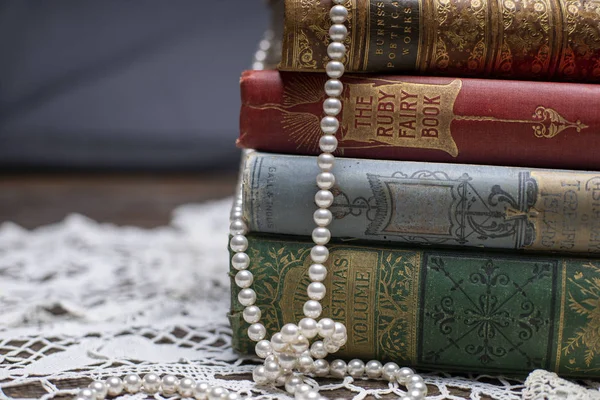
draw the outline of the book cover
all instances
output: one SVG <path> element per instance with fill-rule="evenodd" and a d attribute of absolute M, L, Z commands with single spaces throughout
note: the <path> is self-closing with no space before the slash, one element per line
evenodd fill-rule
<path fill-rule="evenodd" d="M 586 84 L 507 81 L 484 79 L 396 76 L 347 75 L 342 78 L 345 88 L 341 98 L 344 109 L 338 117 L 341 127 L 336 135 L 339 143 L 337 154 L 348 157 L 523 166 L 532 167 L 600 170 L 600 158 L 596 155 L 600 144 L 600 84 Z M 240 147 L 290 154 L 318 154 L 318 140 L 321 135 L 320 122 L 323 112 L 325 74 L 289 73 L 273 71 L 248 71 L 243 74 L 241 81 Z"/>
<path fill-rule="evenodd" d="M 333 170 L 337 182 L 331 190 L 334 200 L 330 208 L 335 220 L 330 227 L 333 237 L 377 241 L 388 241 L 420 244 L 584 253 L 600 253 L 600 173 L 595 172 L 454 164 L 390 161 L 337 158 Z M 312 216 L 316 208 L 314 197 L 317 189 L 315 179 L 319 170 L 314 157 L 251 152 L 246 157 L 242 173 L 242 194 L 250 231 L 257 232 L 310 236 L 314 226 Z"/>
<path fill-rule="evenodd" d="M 348 49 L 345 65 L 348 72 L 420 73 L 430 75 L 467 76 L 539 80 L 569 80 L 587 82 L 600 82 L 600 27 L 597 23 L 600 3 L 591 0 L 347 0 L 345 6 L 350 10 L 347 25 L 349 31 L 345 44 Z M 282 61 L 279 69 L 299 71 L 320 71 L 327 61 L 328 29 L 330 22 L 328 13 L 332 5 L 332 0 L 285 0 L 285 14 Z"/>
<path fill-rule="evenodd" d="M 555 256 L 510 255 L 496 252 L 425 250 L 380 246 L 330 245 L 330 256 L 327 265 L 329 272 L 324 285 L 330 290 L 322 302 L 324 309 L 322 316 L 341 321 L 348 327 L 348 342 L 335 357 L 387 360 L 420 368 L 511 374 L 526 373 L 540 367 L 565 375 L 600 378 L 600 272 L 598 260 Z M 269 336 L 280 329 L 281 325 L 302 319 L 302 305 L 307 300 L 306 288 L 310 281 L 307 275 L 311 243 L 295 239 L 250 235 L 248 252 L 252 261 L 249 270 L 253 273 L 258 305 Z M 242 318 L 243 307 L 236 300 L 239 289 L 232 283 L 231 321 L 234 348 L 245 353 L 252 352 L 254 345 L 246 334 L 248 325 Z"/>

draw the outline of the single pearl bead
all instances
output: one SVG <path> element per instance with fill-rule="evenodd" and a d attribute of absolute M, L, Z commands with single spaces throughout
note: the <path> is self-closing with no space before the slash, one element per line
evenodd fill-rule
<path fill-rule="evenodd" d="M 340 346 L 336 343 L 331 338 L 327 338 L 323 341 L 325 350 L 330 354 L 336 353 L 338 350 L 339 352 Z"/>
<path fill-rule="evenodd" d="M 313 242 L 318 245 L 325 245 L 329 242 L 331 238 L 331 234 L 329 230 L 329 229 L 322 227 L 318 227 L 313 230 L 312 235 Z"/>
<path fill-rule="evenodd" d="M 307 288 L 307 294 L 310 299 L 315 300 L 322 300 L 325 296 L 326 292 L 326 288 L 324 284 L 320 282 L 312 282 Z"/>
<path fill-rule="evenodd" d="M 313 389 L 307 392 L 297 396 L 295 395 L 296 400 L 319 400 L 320 398 L 318 391 Z"/>
<path fill-rule="evenodd" d="M 345 325 L 339 322 L 335 322 L 335 326 L 333 334 L 331 335 L 334 340 L 342 340 L 346 338 L 347 336 L 347 330 Z"/>
<path fill-rule="evenodd" d="M 228 390 L 225 389 L 221 387 L 216 386 L 211 388 L 208 393 L 208 399 L 211 400 L 219 400 L 223 397 L 224 397 L 228 394 Z"/>
<path fill-rule="evenodd" d="M 348 32 L 347 27 L 343 24 L 333 24 L 329 29 L 329 35 L 331 40 L 337 42 L 344 42 L 347 36 Z"/>
<path fill-rule="evenodd" d="M 339 61 L 329 61 L 326 65 L 326 72 L 329 77 L 337 79 L 341 77 L 344 73 L 345 69 L 343 63 Z"/>
<path fill-rule="evenodd" d="M 269 380 L 266 375 L 266 373 L 265 366 L 257 366 L 259 367 L 255 367 L 252 374 L 254 382 L 259 385 L 263 385 L 268 384 Z"/>
<path fill-rule="evenodd" d="M 196 382 L 192 379 L 188 377 L 185 377 L 180 380 L 178 387 L 178 392 L 181 396 L 182 397 L 187 397 L 188 398 L 193 396 L 194 389 L 196 385 Z"/>
<path fill-rule="evenodd" d="M 238 294 L 238 300 L 241 305 L 248 306 L 254 305 L 256 301 L 256 294 L 254 290 L 250 288 L 246 288 L 241 290 Z"/>
<path fill-rule="evenodd" d="M 338 144 L 338 140 L 337 139 L 334 135 L 327 134 L 320 137 L 319 144 L 321 151 L 330 153 L 334 152 L 337 148 Z"/>
<path fill-rule="evenodd" d="M 340 24 L 345 22 L 348 16 L 348 12 L 347 8 L 341 5 L 336 5 L 331 8 L 330 12 L 330 16 L 331 20 L 334 24 Z"/>
<path fill-rule="evenodd" d="M 349 362 L 348 363 L 347 369 L 349 375 L 355 378 L 359 378 L 362 377 L 365 371 L 365 365 L 363 361 L 358 359 L 354 359 Z"/>
<path fill-rule="evenodd" d="M 297 325 L 290 323 L 284 325 L 281 329 L 281 336 L 283 341 L 287 343 L 291 343 L 295 341 L 297 338 L 299 334 L 299 329 Z"/>
<path fill-rule="evenodd" d="M 121 394 L 124 388 L 123 382 L 120 378 L 116 377 L 111 377 L 106 380 L 107 391 L 108 395 L 113 397 L 118 395 Z"/>
<path fill-rule="evenodd" d="M 311 339 L 315 337 L 318 333 L 317 322 L 312 318 L 304 318 L 299 321 L 298 325 L 301 336 L 302 334 L 306 338 Z"/>
<path fill-rule="evenodd" d="M 414 375 L 414 371 L 410 368 L 406 367 L 402 367 L 397 371 L 396 375 L 396 379 L 399 384 L 405 385 L 410 377 Z"/>
<path fill-rule="evenodd" d="M 96 398 L 96 392 L 89 388 L 85 388 L 78 391 L 77 398 L 82 399 L 91 400 L 95 400 Z"/>
<path fill-rule="evenodd" d="M 257 342 L 264 339 L 266 335 L 266 329 L 263 324 L 259 323 L 255 323 L 251 325 L 250 325 L 248 329 L 248 334 L 249 338 L 253 341 L 257 341 Z"/>
<path fill-rule="evenodd" d="M 328 153 L 322 153 L 317 157 L 317 162 L 318 166 L 321 170 L 326 172 L 331 171 L 334 165 L 335 158 L 332 154 Z"/>
<path fill-rule="evenodd" d="M 271 345 L 274 351 L 279 352 L 284 351 L 288 344 L 283 340 L 282 335 L 279 331 L 271 337 Z"/>
<path fill-rule="evenodd" d="M 296 375 L 291 375 L 286 378 L 285 387 L 286 391 L 291 394 L 295 393 L 296 389 L 299 385 L 303 384 L 303 380 L 300 376 Z"/>
<path fill-rule="evenodd" d="M 239 252 L 245 252 L 248 246 L 248 242 L 245 236 L 241 235 L 236 235 L 231 238 L 230 244 L 230 248 L 234 251 Z"/>
<path fill-rule="evenodd" d="M 311 345 L 310 352 L 312 357 L 316 359 L 318 359 L 325 358 L 328 354 L 329 353 L 325 350 L 325 346 L 323 342 L 324 341 L 316 341 Z"/>
<path fill-rule="evenodd" d="M 426 395 L 426 393 L 421 391 L 417 389 L 407 390 L 407 397 L 411 398 L 409 399 L 419 400 L 424 399 Z"/>
<path fill-rule="evenodd" d="M 241 398 L 241 396 L 237 393 L 233 392 L 229 392 L 224 398 L 222 396 L 221 398 L 225 400 L 240 400 Z"/>
<path fill-rule="evenodd" d="M 334 339 L 333 337 L 329 339 L 336 345 L 336 346 L 340 348 L 344 346 L 345 345 L 347 341 L 347 337 L 346 337 L 339 339 Z"/>
<path fill-rule="evenodd" d="M 424 393 L 422 394 L 425 395 L 427 394 L 427 388 L 426 384 L 422 381 L 420 382 L 416 382 L 412 384 L 409 385 L 407 389 L 410 391 L 414 390 L 418 390 Z"/>
<path fill-rule="evenodd" d="M 334 117 L 340 113 L 342 108 L 342 104 L 340 100 L 336 98 L 332 97 L 326 99 L 323 103 L 323 109 L 326 115 Z"/>
<path fill-rule="evenodd" d="M 317 175 L 317 176 L 316 180 L 317 184 L 320 189 L 330 189 L 334 186 L 335 182 L 335 176 L 330 172 L 322 172 Z"/>
<path fill-rule="evenodd" d="M 161 385 L 161 386 L 163 394 L 169 395 L 173 394 L 177 392 L 177 388 L 179 384 L 179 380 L 175 376 L 171 375 L 166 375 L 162 378 Z"/>
<path fill-rule="evenodd" d="M 248 230 L 247 226 L 244 221 L 243 221 L 239 219 L 236 219 L 231 222 L 230 227 L 230 234 L 233 235 L 244 235 L 246 234 Z"/>
<path fill-rule="evenodd" d="M 300 355 L 304 353 L 305 351 L 309 349 L 309 342 L 307 338 L 300 334 L 297 338 L 291 345 L 292 349 L 296 355 Z"/>
<path fill-rule="evenodd" d="M 312 247 L 310 254 L 311 258 L 314 263 L 323 263 L 328 260 L 329 255 L 329 251 L 326 246 L 320 245 L 316 245 Z"/>
<path fill-rule="evenodd" d="M 328 318 L 323 318 L 319 321 L 318 326 L 318 332 L 321 337 L 325 338 L 329 337 L 334 333 L 335 327 L 335 323 L 332 319 Z"/>
<path fill-rule="evenodd" d="M 407 387 L 410 387 L 412 384 L 417 383 L 423 383 L 424 381 L 421 376 L 417 374 L 414 374 L 412 375 L 406 379 L 406 383 Z"/>
<path fill-rule="evenodd" d="M 314 362 L 313 358 L 309 355 L 303 355 L 298 358 L 298 368 L 301 373 L 311 373 L 314 366 Z"/>
<path fill-rule="evenodd" d="M 290 370 L 294 368 L 295 368 L 297 361 L 297 357 L 293 355 L 287 354 L 280 354 L 278 358 L 280 367 L 284 369 L 288 369 Z"/>
<path fill-rule="evenodd" d="M 327 275 L 327 269 L 324 265 L 320 264 L 312 264 L 309 268 L 309 277 L 311 281 L 316 282 L 321 282 L 325 280 Z"/>
<path fill-rule="evenodd" d="M 238 287 L 243 288 L 247 288 L 251 286 L 253 282 L 253 275 L 250 271 L 246 270 L 239 270 L 235 277 L 235 281 Z"/>
<path fill-rule="evenodd" d="M 321 304 L 317 301 L 313 300 L 309 300 L 307 301 L 306 301 L 303 307 L 303 311 L 305 316 L 311 318 L 318 318 L 321 314 L 322 312 L 322 308 Z"/>
<path fill-rule="evenodd" d="M 307 384 L 303 383 L 296 387 L 295 394 L 295 396 L 297 399 L 307 393 L 311 391 L 312 391 L 312 387 Z"/>
<path fill-rule="evenodd" d="M 150 394 L 157 393 L 160 387 L 160 378 L 157 374 L 151 373 L 147 373 L 143 378 L 143 387 L 144 391 Z"/>
<path fill-rule="evenodd" d="M 347 371 L 347 366 L 346 362 L 340 359 L 335 359 L 337 360 L 332 361 L 330 365 L 330 371 L 331 375 L 338 378 L 342 378 L 346 375 Z"/>
<path fill-rule="evenodd" d="M 326 134 L 334 134 L 339 128 L 339 122 L 337 118 L 332 116 L 326 116 L 321 119 L 321 124 L 320 124 L 322 132 Z"/>
<path fill-rule="evenodd" d="M 342 94 L 343 90 L 343 84 L 340 80 L 336 79 L 329 79 L 325 84 L 325 91 L 328 96 L 334 97 L 338 97 Z M 346 29 L 342 24 L 341 26 L 345 29 Z"/>
<path fill-rule="evenodd" d="M 328 375 L 330 370 L 329 365 L 329 364 L 326 360 L 322 359 L 318 359 L 314 361 L 314 373 L 316 376 L 323 377 Z"/>
<path fill-rule="evenodd" d="M 248 306 L 244 309 L 243 313 L 243 317 L 246 322 L 250 324 L 251 324 L 255 323 L 259 321 L 261 317 L 261 311 L 258 306 L 253 305 L 252 306 Z"/>
<path fill-rule="evenodd" d="M 243 270 L 248 268 L 250 262 L 250 258 L 247 254 L 242 252 L 237 252 L 239 253 L 234 254 L 232 258 L 232 265 L 235 269 L 239 270 Z"/>
<path fill-rule="evenodd" d="M 315 197 L 315 201 L 316 205 L 322 208 L 326 208 L 332 205 L 334 200 L 333 193 L 328 190 L 320 190 L 316 193 Z"/>
<path fill-rule="evenodd" d="M 381 377 L 382 371 L 382 363 L 376 360 L 371 360 L 366 364 L 365 368 L 365 372 L 368 378 L 375 379 L 377 379 Z"/>
<path fill-rule="evenodd" d="M 271 354 L 265 358 L 265 360 L 263 364 L 269 362 L 277 362 L 278 364 L 279 359 L 278 354 Z"/>
<path fill-rule="evenodd" d="M 106 384 L 102 381 L 95 381 L 91 383 L 90 383 L 88 387 L 90 389 L 95 392 L 95 399 L 98 400 L 103 400 L 107 395 L 108 389 Z"/>
<path fill-rule="evenodd" d="M 270 381 L 274 381 L 281 375 L 282 371 L 282 369 L 278 362 L 270 361 L 264 363 L 265 371 L 265 375 Z"/>
<path fill-rule="evenodd" d="M 260 340 L 255 346 L 255 352 L 259 358 L 265 358 L 273 353 L 273 349 L 270 342 L 267 340 Z"/>
<path fill-rule="evenodd" d="M 330 224 L 332 219 L 332 215 L 331 211 L 327 209 L 323 209 L 319 208 L 315 212 L 313 216 L 316 224 L 321 227 L 324 227 Z"/>
<path fill-rule="evenodd" d="M 210 386 L 205 382 L 198 382 L 195 387 L 194 390 L 194 395 L 195 399 L 200 400 L 204 400 L 208 399 L 208 393 L 210 389 Z"/>
<path fill-rule="evenodd" d="M 398 365 L 397 364 L 392 362 L 388 362 L 383 366 L 382 371 L 382 378 L 387 380 L 389 381 L 393 381 L 396 379 L 395 376 L 396 372 L 400 369 Z"/>
<path fill-rule="evenodd" d="M 334 41 L 332 41 L 329 45 L 327 49 L 327 53 L 331 60 L 341 61 L 342 60 L 346 53 L 346 47 L 342 43 Z"/>
<path fill-rule="evenodd" d="M 124 377 L 123 381 L 125 390 L 129 393 L 133 394 L 137 393 L 141 390 L 142 386 L 142 379 L 136 374 L 129 374 Z"/>

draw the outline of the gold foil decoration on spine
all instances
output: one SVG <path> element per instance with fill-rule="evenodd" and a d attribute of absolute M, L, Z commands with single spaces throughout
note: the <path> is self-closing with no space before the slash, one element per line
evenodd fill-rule
<path fill-rule="evenodd" d="M 526 76 L 531 77 L 547 77 L 550 66 L 552 51 L 555 47 L 556 33 L 553 27 L 556 19 L 556 3 L 552 0 L 504 0 L 500 2 L 503 25 L 503 29 L 496 57 L 494 69 L 498 75 L 512 77 Z"/>

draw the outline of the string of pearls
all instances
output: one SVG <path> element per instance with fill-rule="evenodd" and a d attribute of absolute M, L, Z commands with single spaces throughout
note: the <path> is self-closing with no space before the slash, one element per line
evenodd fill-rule
<path fill-rule="evenodd" d="M 408 390 L 401 400 L 421 400 L 427 395 L 427 388 L 422 378 L 407 367 L 400 368 L 396 363 L 390 362 L 383 365 L 380 361 L 372 360 L 365 363 L 357 358 L 348 362 L 338 359 L 329 363 L 325 358 L 339 350 L 348 340 L 346 326 L 329 318 L 321 318 L 322 306 L 320 302 L 326 295 L 325 279 L 328 271 L 324 264 L 329 256 L 327 245 L 332 237 L 328 227 L 334 218 L 330 210 L 334 197 L 330 189 L 335 185 L 335 177 L 332 171 L 335 159 L 332 153 L 336 150 L 338 143 L 335 135 L 339 128 L 337 116 L 342 111 L 341 95 L 344 87 L 340 79 L 344 73 L 344 65 L 342 61 L 346 54 L 346 49 L 343 43 L 348 33 L 345 23 L 349 13 L 344 4 L 345 0 L 333 0 L 334 4 L 330 11 L 331 26 L 329 32 L 331 41 L 326 51 L 330 59 L 325 68 L 329 79 L 324 86 L 328 97 L 323 103 L 324 116 L 321 121 L 322 135 L 318 144 L 322 152 L 316 160 L 320 171 L 315 180 L 319 189 L 314 197 L 318 208 L 313 215 L 316 226 L 312 233 L 313 246 L 310 252 L 312 263 L 308 271 L 311 283 L 307 287 L 308 298 L 303 307 L 304 318 L 296 324 L 287 323 L 267 341 L 265 327 L 261 322 L 261 310 L 255 304 L 258 296 L 251 287 L 255 278 L 249 270 L 250 258 L 246 252 L 249 244 L 246 236 L 248 229 L 244 219 L 241 198 L 237 198 L 230 216 L 230 247 L 234 254 L 230 262 L 236 270 L 235 283 L 241 288 L 237 299 L 245 308 L 242 315 L 245 321 L 250 324 L 247 332 L 250 339 L 256 342 L 255 352 L 265 362 L 253 370 L 253 379 L 256 384 L 282 386 L 298 400 L 324 400 L 316 388 L 304 383 L 304 375 L 311 374 L 320 377 L 325 376 L 382 379 L 404 385 Z M 126 392 L 171 395 L 178 394 L 182 397 L 193 397 L 199 400 L 237 400 L 240 396 L 221 387 L 212 387 L 202 382 L 196 382 L 189 378 L 179 379 L 171 374 L 161 377 L 151 372 L 141 379 L 136 375 L 129 375 L 122 379 L 113 376 L 103 381 L 95 381 L 87 388 L 79 391 L 76 400 L 100 400 Z"/>
<path fill-rule="evenodd" d="M 271 384 L 282 386 L 299 400 L 315 400 L 321 398 L 317 389 L 304 383 L 303 374 L 340 377 L 349 375 L 355 378 L 381 378 L 405 385 L 408 390 L 402 400 L 413 400 L 422 399 L 426 396 L 427 388 L 422 378 L 409 368 L 401 368 L 395 363 L 383 364 L 375 359 L 367 362 L 355 359 L 347 363 L 338 359 L 329 363 L 325 358 L 339 350 L 347 342 L 347 331 L 345 325 L 328 318 L 322 318 L 317 322 L 322 312 L 321 300 L 325 297 L 326 288 L 323 282 L 327 275 L 327 268 L 323 265 L 329 257 L 327 245 L 332 236 L 328 228 L 334 217 L 329 209 L 335 199 L 330 189 L 335 185 L 335 177 L 332 171 L 335 159 L 332 153 L 336 150 L 338 143 L 335 135 L 339 128 L 337 116 L 342 111 L 342 104 L 339 98 L 344 90 L 340 79 L 344 73 L 344 65 L 342 61 L 346 54 L 345 40 L 348 32 L 345 25 L 348 15 L 344 0 L 333 0 L 334 4 L 330 11 L 331 26 L 329 32 L 331 41 L 326 51 L 330 59 L 325 68 L 329 79 L 324 86 L 328 97 L 323 103 L 324 116 L 321 121 L 322 135 L 319 142 L 321 153 L 316 160 L 320 171 L 315 180 L 319 189 L 315 196 L 315 202 L 318 207 L 313 216 L 316 226 L 312 233 L 313 246 L 310 252 L 312 263 L 308 271 L 311 283 L 307 287 L 308 298 L 303 307 L 305 317 L 296 324 L 289 323 L 284 325 L 279 332 L 274 334 L 270 341 L 265 339 L 266 329 L 260 321 L 261 311 L 256 305 L 256 292 L 252 289 L 253 275 L 247 269 L 250 263 L 249 257 L 246 253 L 248 242 L 245 236 L 248 230 L 244 221 L 241 200 L 237 199 L 232 211 L 230 231 L 231 235 L 230 248 L 236 253 L 232 258 L 232 265 L 237 271 L 234 282 L 241 288 L 237 300 L 245 307 L 242 318 L 249 323 L 248 335 L 251 340 L 256 341 L 255 353 L 266 361 L 254 370 L 253 379 L 258 385 Z M 310 339 L 317 339 L 310 345 Z"/>

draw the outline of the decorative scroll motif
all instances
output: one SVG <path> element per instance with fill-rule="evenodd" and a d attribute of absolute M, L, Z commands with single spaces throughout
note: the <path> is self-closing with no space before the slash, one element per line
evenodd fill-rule
<path fill-rule="evenodd" d="M 330 6 L 325 4 L 320 0 L 297 0 L 298 4 L 294 7 L 290 7 L 290 13 L 297 12 L 292 15 L 286 15 L 285 22 L 290 25 L 286 27 L 287 35 L 291 35 L 295 42 L 294 49 L 296 53 L 292 60 L 294 69 L 307 69 L 312 70 L 319 69 L 328 62 L 328 58 L 325 50 L 329 43 L 329 39 L 328 30 L 331 23 L 329 19 L 329 12 Z M 351 33 L 353 14 L 353 4 L 352 0 L 347 0 L 345 6 L 349 10 L 348 19 L 348 29 L 349 33 L 344 43 L 348 50 L 348 59 L 352 59 L 352 37 Z M 315 46 L 315 39 L 323 45 Z"/>
<path fill-rule="evenodd" d="M 535 137 L 540 138 L 552 138 L 565 130 L 573 128 L 578 132 L 589 127 L 578 120 L 572 122 L 567 120 L 559 114 L 556 110 L 542 106 L 538 106 L 532 116 L 533 121 L 529 120 L 511 119 L 502 119 L 493 117 L 477 116 L 455 116 L 455 120 L 482 121 L 487 121 L 507 123 L 518 123 L 531 125 Z"/>
<path fill-rule="evenodd" d="M 556 34 L 551 26 L 553 5 L 558 5 L 550 0 L 505 0 L 500 3 L 503 27 L 501 34 L 501 55 L 496 63 L 496 69 L 507 76 L 522 76 L 524 72 L 534 76 L 547 75 L 550 64 L 550 54 Z"/>
<path fill-rule="evenodd" d="M 488 0 L 434 0 L 435 16 L 435 32 L 436 38 L 434 42 L 431 70 L 439 72 L 450 72 L 457 69 L 464 74 L 470 75 L 482 72 L 485 67 L 488 38 L 487 25 Z"/>
<path fill-rule="evenodd" d="M 498 186 L 494 186 L 488 194 L 480 193 L 466 173 L 455 180 L 442 171 L 419 171 L 409 176 L 398 172 L 389 177 L 370 174 L 366 174 L 374 195 L 369 198 L 361 197 L 351 198 L 339 189 L 334 189 L 334 202 L 330 209 L 336 219 L 365 214 L 370 223 L 364 234 L 381 237 L 398 236 L 406 242 L 467 244 L 473 239 L 482 240 L 500 238 L 511 238 L 517 242 L 517 248 L 532 244 L 535 236 L 534 224 L 529 220 L 528 213 L 537 196 L 537 187 L 534 180 L 524 176 L 520 179 L 522 198 L 517 200 Z"/>
<path fill-rule="evenodd" d="M 553 310 L 552 293 L 540 293 L 550 288 L 557 269 L 555 263 L 533 262 L 529 265 L 521 265 L 517 268 L 511 268 L 511 261 L 487 260 L 477 257 L 459 260 L 455 257 L 432 256 L 427 259 L 427 274 L 440 283 L 435 292 L 423 293 L 424 309 L 424 336 L 434 335 L 429 329 L 437 329 L 436 336 L 441 335 L 445 338 L 432 343 L 421 352 L 422 360 L 429 364 L 447 364 L 456 356 L 456 352 L 469 357 L 472 364 L 477 363 L 491 369 L 499 359 L 507 359 L 528 369 L 549 366 L 548 347 L 552 345 L 550 338 Z M 461 272 L 457 274 L 456 262 L 461 262 Z M 536 293 L 536 286 L 545 289 Z"/>
<path fill-rule="evenodd" d="M 600 273 L 599 275 L 600 267 L 590 263 L 584 266 L 590 271 L 594 271 L 596 276 L 589 276 L 585 277 L 581 272 L 568 279 L 569 284 L 574 290 L 569 291 L 567 302 L 570 310 L 578 315 L 587 318 L 587 324 L 577 330 L 575 334 L 567 340 L 566 344 L 563 350 L 565 356 L 572 356 L 576 348 L 580 347 L 585 347 L 584 360 L 586 367 L 591 367 L 595 359 L 599 358 L 595 365 L 600 365 Z M 576 363 L 572 359 L 571 364 Z"/>
<path fill-rule="evenodd" d="M 566 27 L 567 41 L 567 46 L 564 50 L 559 65 L 559 75 L 565 78 L 579 78 L 585 76 L 593 80 L 597 80 L 600 76 L 600 27 L 597 22 L 600 18 L 600 2 L 592 0 L 564 0 L 564 18 Z"/>
<path fill-rule="evenodd" d="M 325 312 L 343 321 L 348 326 L 349 340 L 339 355 L 378 357 L 408 363 L 416 363 L 416 323 L 418 303 L 420 252 L 411 251 L 376 249 L 359 249 L 343 246 L 331 246 L 330 255 L 327 265 L 329 272 L 325 285 L 332 288 L 323 300 Z M 250 248 L 255 261 L 250 267 L 257 283 L 256 288 L 265 325 L 269 332 L 279 330 L 283 322 L 295 317 L 303 317 L 302 306 L 307 299 L 306 289 L 310 281 L 306 273 L 310 260 L 310 245 L 303 243 L 290 243 L 264 240 Z"/>

